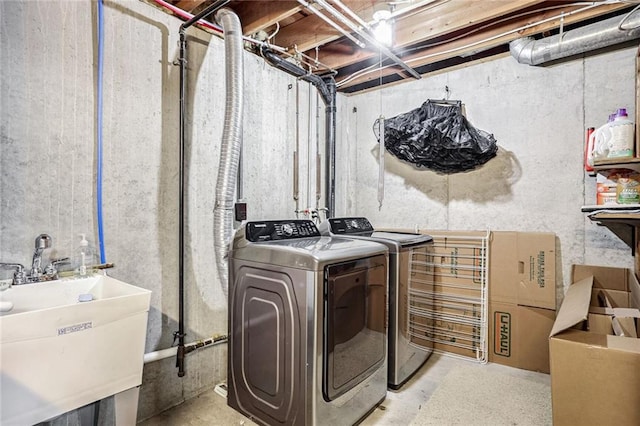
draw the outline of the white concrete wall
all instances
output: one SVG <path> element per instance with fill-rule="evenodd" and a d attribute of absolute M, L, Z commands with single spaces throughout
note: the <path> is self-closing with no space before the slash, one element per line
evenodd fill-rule
<path fill-rule="evenodd" d="M 598 230 L 579 211 L 581 205 L 595 201 L 593 178 L 584 176 L 581 166 L 584 126 L 600 124 L 612 108 L 626 105 L 633 111 L 633 48 L 544 68 L 527 67 L 505 58 L 360 95 L 338 98 L 337 214 L 365 214 L 379 227 L 401 227 L 551 231 L 557 233 L 566 284 L 568 264 L 576 262 L 631 266 L 631 251 L 606 230 Z M 45 254 L 55 257 L 71 254 L 80 232 L 87 232 L 95 242 L 97 231 L 94 182 L 96 165 L 95 78 L 96 51 L 94 2 L 86 1 L 1 1 L 0 11 L 0 261 L 29 263 L 35 236 L 45 231 L 54 238 L 54 249 Z M 180 20 L 137 0 L 106 1 L 105 10 L 104 135 L 104 213 L 106 260 L 116 264 L 110 275 L 153 291 L 145 351 L 168 348 L 178 327 L 178 88 L 177 45 Z M 189 31 L 185 281 L 187 342 L 227 331 L 227 308 L 214 265 L 212 218 L 224 107 L 224 58 L 222 41 L 196 28 Z M 296 147 L 296 115 L 299 122 L 300 208 L 315 207 L 316 97 L 306 83 L 299 82 L 299 110 L 296 114 L 296 80 L 266 65 L 259 57 L 248 53 L 244 57 L 244 192 L 250 220 L 294 217 L 292 154 Z M 452 89 L 451 97 L 464 100 L 471 123 L 496 135 L 500 149 L 498 157 L 476 171 L 448 176 L 417 170 L 386 155 L 386 192 L 382 209 L 377 204 L 377 157 L 371 125 L 381 113 L 388 117 L 413 109 L 429 98 L 442 98 L 446 84 Z M 222 345 L 191 353 L 186 360 L 186 376 L 178 379 L 174 358 L 145 365 L 138 418 L 145 419 L 211 387 L 226 378 L 226 346 Z M 108 423 L 112 404 L 107 400 L 100 416 Z M 324 110 L 320 104 L 320 141 L 323 137 Z"/>
<path fill-rule="evenodd" d="M 45 256 L 68 256 L 78 244 L 77 233 L 86 232 L 94 243 L 97 239 L 95 172 L 96 168 L 96 70 L 97 53 L 95 1 L 0 1 L 0 86 L 1 92 L 0 149 L 0 261 L 29 264 L 36 235 L 47 232 L 53 239 L 53 247 Z M 109 275 L 152 291 L 146 346 L 147 352 L 171 347 L 178 324 L 178 272 L 179 68 L 174 63 L 178 56 L 178 30 L 182 21 L 138 0 L 105 1 L 104 102 L 104 225 L 106 260 L 115 264 Z M 186 342 L 227 332 L 227 303 L 218 281 L 212 241 L 214 200 L 225 105 L 224 48 L 221 40 L 193 27 L 188 32 L 185 266 Z M 244 198 L 248 204 L 248 219 L 294 218 L 293 181 L 293 152 L 296 148 L 296 80 L 266 64 L 261 58 L 247 52 L 244 56 Z M 177 404 L 226 379 L 226 345 L 221 345 L 190 353 L 186 360 L 186 377 L 178 378 L 174 358 L 145 365 L 138 416 L 141 420 Z M 305 208 L 309 186 L 315 199 L 315 163 L 306 160 L 315 153 L 316 92 L 307 83 L 299 82 L 300 208 Z M 101 416 L 109 420 L 111 402 L 105 401 Z M 311 133 L 308 128 L 309 94 L 311 98 Z M 0 279 L 10 276 L 10 271 L 0 270 Z"/>
<path fill-rule="evenodd" d="M 634 84 L 636 47 L 626 47 L 609 52 L 544 67 L 521 65 L 508 56 L 362 94 L 341 98 L 342 121 L 339 150 L 343 159 L 337 174 L 348 181 L 337 215 L 365 215 L 378 227 L 462 230 L 509 230 L 554 232 L 557 236 L 559 293 L 569 284 L 571 263 L 581 263 L 633 267 L 632 250 L 609 231 L 590 222 L 580 210 L 582 205 L 595 203 L 595 179 L 582 172 L 585 127 L 601 125 L 617 107 L 626 107 L 632 114 L 635 109 L 635 88 Z M 445 87 L 450 88 L 450 98 L 464 101 L 468 120 L 476 127 L 494 134 L 499 147 L 498 155 L 483 166 L 469 172 L 446 175 L 414 167 L 385 153 L 385 192 L 382 209 L 378 204 L 378 157 L 377 142 L 371 129 L 375 119 L 381 115 L 390 118 L 418 107 L 428 99 L 445 98 Z"/>

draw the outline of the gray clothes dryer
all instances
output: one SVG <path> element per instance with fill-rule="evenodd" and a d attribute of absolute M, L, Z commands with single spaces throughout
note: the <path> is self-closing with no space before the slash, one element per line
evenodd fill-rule
<path fill-rule="evenodd" d="M 359 421 L 385 399 L 387 386 L 387 316 L 386 312 L 388 253 L 387 246 L 373 242 L 321 236 L 315 224 L 308 220 L 247 222 L 235 235 L 229 255 L 229 301 L 228 405 L 262 424 L 329 425 L 350 425 Z"/>
<path fill-rule="evenodd" d="M 412 253 L 417 252 L 427 256 L 432 252 L 433 238 L 428 235 L 409 233 L 375 231 L 368 219 L 361 217 L 350 217 L 348 218 L 330 218 L 320 224 L 319 229 L 322 235 L 374 241 L 386 245 L 389 250 L 389 293 L 388 370 L 388 386 L 392 389 L 399 389 L 426 361 L 433 351 L 433 343 L 429 340 L 420 339 L 418 345 L 409 333 L 409 282 L 412 278 L 410 271 Z"/>

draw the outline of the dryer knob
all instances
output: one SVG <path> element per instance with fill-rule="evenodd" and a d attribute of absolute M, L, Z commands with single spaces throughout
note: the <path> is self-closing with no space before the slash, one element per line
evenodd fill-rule
<path fill-rule="evenodd" d="M 353 229 L 357 229 L 359 228 L 359 224 L 357 220 L 352 220 L 350 224 Z"/>

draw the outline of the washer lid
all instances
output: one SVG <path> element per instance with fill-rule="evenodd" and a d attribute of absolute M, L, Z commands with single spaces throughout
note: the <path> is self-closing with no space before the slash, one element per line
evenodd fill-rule
<path fill-rule="evenodd" d="M 313 222 L 304 220 L 248 222 L 235 234 L 229 256 L 234 259 L 262 262 L 266 264 L 312 270 L 317 270 L 327 264 L 358 259 L 388 253 L 388 249 L 385 245 L 366 240 L 356 240 L 345 238 L 335 238 L 327 236 L 320 236 Z"/>
<path fill-rule="evenodd" d="M 341 262 L 350 261 L 380 255 L 388 255 L 388 250 L 385 245 L 369 240 L 356 240 L 344 238 L 322 237 L 315 238 L 305 238 L 294 240 L 287 240 L 249 243 L 241 247 L 234 247 L 229 255 L 232 259 L 259 262 L 269 265 L 316 271 L 322 270 L 326 265 Z"/>
<path fill-rule="evenodd" d="M 410 246 L 432 242 L 433 238 L 429 235 L 411 233 L 393 232 L 379 231 L 375 231 L 371 233 L 371 239 L 383 239 L 395 241 L 399 243 L 403 246 Z"/>
<path fill-rule="evenodd" d="M 405 247 L 433 242 L 433 238 L 428 235 L 412 233 L 396 232 L 375 231 L 370 222 L 365 217 L 347 217 L 345 218 L 330 218 L 324 222 L 319 226 L 319 230 L 322 235 L 339 236 L 358 238 L 370 238 L 384 243 L 388 241 L 399 244 L 400 246 Z"/>

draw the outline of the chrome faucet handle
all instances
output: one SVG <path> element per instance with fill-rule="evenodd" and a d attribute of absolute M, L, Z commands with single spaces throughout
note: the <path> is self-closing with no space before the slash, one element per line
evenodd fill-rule
<path fill-rule="evenodd" d="M 58 275 L 57 266 L 61 264 L 69 263 L 70 262 L 70 258 L 68 257 L 64 257 L 66 258 L 60 258 L 52 261 L 46 266 L 45 271 L 45 275 L 52 279 L 57 279 Z"/>
<path fill-rule="evenodd" d="M 22 264 L 14 263 L 0 263 L 0 267 L 5 268 L 11 268 L 16 269 L 13 277 L 13 281 L 12 285 L 16 285 L 25 284 L 27 280 L 26 274 L 24 270 L 24 266 Z"/>

